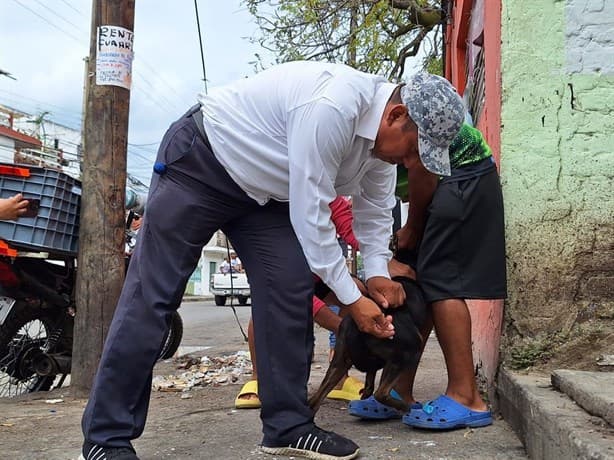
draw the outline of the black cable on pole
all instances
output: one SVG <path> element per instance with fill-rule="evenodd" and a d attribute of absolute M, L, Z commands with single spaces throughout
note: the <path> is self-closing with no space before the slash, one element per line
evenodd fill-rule
<path fill-rule="evenodd" d="M 203 73 L 203 79 L 205 86 L 205 95 L 207 92 L 207 83 L 205 63 L 203 46 L 201 32 L 199 17 L 197 4 L 197 0 L 194 0 L 195 9 L 197 26 L 198 32 L 200 49 L 202 65 Z"/>

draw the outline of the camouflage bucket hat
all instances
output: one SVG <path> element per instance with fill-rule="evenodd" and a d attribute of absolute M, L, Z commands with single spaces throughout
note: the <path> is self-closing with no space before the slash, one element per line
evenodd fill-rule
<path fill-rule="evenodd" d="M 452 85 L 444 78 L 424 72 L 419 72 L 409 78 L 405 86 L 401 87 L 401 97 L 408 110 L 410 116 L 418 127 L 419 139 L 419 154 L 422 162 L 426 169 L 436 174 L 449 176 L 451 172 L 448 148 L 460 129 L 464 119 L 466 111 L 462 100 Z"/>

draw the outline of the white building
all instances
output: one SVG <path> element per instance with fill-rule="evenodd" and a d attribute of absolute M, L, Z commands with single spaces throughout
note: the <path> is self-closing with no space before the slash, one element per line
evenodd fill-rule
<path fill-rule="evenodd" d="M 80 131 L 54 122 L 48 118 L 50 113 L 32 114 L 25 113 L 7 106 L 0 105 L 0 128 L 4 128 L 0 133 L 0 160 L 4 162 L 28 164 L 60 170 L 74 178 L 80 179 L 81 173 L 81 135 Z M 20 135 L 27 136 L 27 142 L 19 139 Z"/>
<path fill-rule="evenodd" d="M 210 279 L 212 274 L 219 271 L 219 267 L 223 260 L 228 255 L 227 243 L 227 239 L 223 232 L 218 230 L 204 248 L 196 270 L 190 279 L 186 288 L 186 294 L 193 295 L 210 295 Z"/>

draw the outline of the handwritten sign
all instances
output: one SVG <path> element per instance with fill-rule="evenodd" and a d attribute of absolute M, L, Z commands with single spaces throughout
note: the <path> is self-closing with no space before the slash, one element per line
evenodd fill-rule
<path fill-rule="evenodd" d="M 112 85 L 130 89 L 132 77 L 133 43 L 133 32 L 125 28 L 117 26 L 106 25 L 97 27 L 96 80 L 96 85 Z"/>

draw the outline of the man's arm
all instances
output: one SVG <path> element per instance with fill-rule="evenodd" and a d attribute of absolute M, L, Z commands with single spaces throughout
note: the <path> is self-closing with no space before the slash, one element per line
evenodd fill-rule
<path fill-rule="evenodd" d="M 328 104 L 315 102 L 296 109 L 289 115 L 287 122 L 287 132 L 289 171 L 289 200 L 290 220 L 312 271 L 322 278 L 348 308 L 361 330 L 381 338 L 386 338 L 394 335 L 394 328 L 389 317 L 385 317 L 375 303 L 362 295 L 351 278 L 336 237 L 336 232 L 331 222 L 331 212 L 328 204 L 336 198 L 334 182 L 344 154 L 349 147 L 353 134 L 353 121 L 340 113 L 336 108 Z"/>
<path fill-rule="evenodd" d="M 395 307 L 405 303 L 405 293 L 400 284 L 390 280 L 388 264 L 392 254 L 388 246 L 393 221 L 392 216 L 392 210 L 396 202 L 394 195 L 394 190 L 396 182 L 396 168 L 389 164 L 375 159 L 376 162 L 363 178 L 361 182 L 362 190 L 360 195 L 354 198 L 354 213 L 355 219 L 354 228 L 361 247 L 364 263 L 368 289 L 370 297 L 383 308 Z"/>
<path fill-rule="evenodd" d="M 415 249 L 423 234 L 426 221 L 426 212 L 439 182 L 438 176 L 425 169 L 417 154 L 406 164 L 408 172 L 408 195 L 409 205 L 407 221 L 401 229 L 397 232 L 398 244 L 398 248 L 411 249 Z"/>
<path fill-rule="evenodd" d="M 374 164 L 367 172 L 361 180 L 361 193 L 353 197 L 353 227 L 355 235 L 359 242 L 365 268 L 365 276 L 367 280 L 376 276 L 389 277 L 387 266 L 392 254 L 388 247 L 388 243 L 393 223 L 392 210 L 396 202 L 394 195 L 394 190 L 396 182 L 396 167 L 379 160 L 373 160 Z"/>

